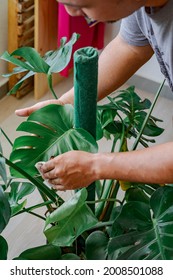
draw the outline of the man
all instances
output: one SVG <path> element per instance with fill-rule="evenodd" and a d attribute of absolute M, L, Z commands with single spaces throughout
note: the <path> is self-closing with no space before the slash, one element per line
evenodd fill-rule
<path fill-rule="evenodd" d="M 119 35 L 108 45 L 102 53 L 99 60 L 98 99 L 100 100 L 119 87 L 129 78 L 145 63 L 150 59 L 154 51 L 160 64 L 161 70 L 167 79 L 171 89 L 173 90 L 173 4 L 173 0 L 70 0 L 60 0 L 65 6 L 68 13 L 73 16 L 80 16 L 82 15 L 95 23 L 100 21 L 105 22 L 113 22 L 121 18 L 123 18 Z M 103 153 L 93 154 L 81 151 L 72 151 L 58 156 L 45 163 L 42 167 L 43 177 L 48 180 L 58 190 L 74 189 L 87 186 L 93 181 L 103 179 L 116 179 L 125 181 L 153 183 L 173 183 L 173 144 L 172 142 L 145 149 L 136 151 L 121 153 Z M 15 113 L 22 116 L 27 116 L 33 111 L 50 103 L 58 103 L 60 104 L 73 103 L 73 89 L 63 95 L 58 101 L 54 100 L 39 103 L 29 108 L 19 110 Z"/>

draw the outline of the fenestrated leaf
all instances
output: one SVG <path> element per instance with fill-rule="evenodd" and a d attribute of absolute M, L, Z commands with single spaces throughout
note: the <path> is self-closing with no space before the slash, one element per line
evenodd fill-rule
<path fill-rule="evenodd" d="M 25 80 L 29 78 L 35 74 L 35 72 L 31 71 L 29 71 L 26 75 L 22 77 L 23 78 L 19 80 L 12 88 L 8 93 L 8 94 L 12 94 L 16 93 L 17 89 L 18 90 Z"/>
<path fill-rule="evenodd" d="M 146 212 L 141 213 L 144 209 L 141 208 L 142 203 L 132 202 L 128 203 L 128 205 L 125 205 L 123 210 L 116 220 L 126 232 L 126 233 L 115 237 L 111 239 L 109 243 L 108 248 L 109 255 L 113 256 L 118 250 L 119 254 L 117 259 L 136 260 L 142 259 L 149 260 L 173 260 L 173 245 L 172 247 L 173 239 L 173 188 L 168 186 L 161 188 L 157 189 L 151 197 L 150 202 L 151 208 L 146 205 Z M 152 216 L 150 218 L 148 213 L 151 212 Z"/>
<path fill-rule="evenodd" d="M 36 171 L 35 164 L 39 161 L 46 161 L 53 157 L 71 150 L 80 150 L 93 152 L 97 152 L 97 145 L 93 137 L 86 131 L 82 129 L 73 129 L 73 107 L 70 105 L 61 106 L 59 105 L 51 104 L 31 114 L 27 121 L 22 123 L 18 128 L 19 132 L 20 131 L 30 132 L 30 135 L 21 136 L 15 140 L 12 153 L 10 157 L 10 160 L 16 163 L 20 167 L 26 169 L 29 174 L 34 175 L 38 172 Z M 12 176 L 21 176 L 15 170 L 11 169 Z"/>
<path fill-rule="evenodd" d="M 5 239 L 1 236 L 0 237 L 0 260 L 7 260 L 8 246 L 8 245 Z"/>
<path fill-rule="evenodd" d="M 73 197 L 64 203 L 47 217 L 46 223 L 45 234 L 49 242 L 57 246 L 70 246 L 79 235 L 93 226 L 98 222 L 96 218 L 89 207 L 87 206 L 86 202 L 87 194 L 87 190 L 84 188 L 76 193 Z M 56 225 L 48 228 L 48 226 L 53 223 Z"/>
<path fill-rule="evenodd" d="M 8 223 L 11 215 L 10 205 L 9 204 L 5 194 L 3 190 L 0 185 L 0 233 L 1 233 Z"/>
<path fill-rule="evenodd" d="M 90 234 L 88 238 L 86 240 L 86 256 L 88 260 L 106 260 L 107 258 L 107 247 L 109 239 L 104 232 L 100 231 L 94 231 L 94 232 Z"/>
<path fill-rule="evenodd" d="M 48 74 L 52 73 L 56 73 L 62 71 L 68 64 L 71 58 L 72 52 L 72 48 L 74 44 L 77 40 L 79 37 L 80 36 L 76 33 L 73 33 L 73 34 L 70 40 L 65 44 L 64 45 L 65 41 L 61 41 L 61 47 L 53 54 L 49 57 L 49 61 L 47 58 L 46 61 L 50 66 L 48 73 Z"/>
<path fill-rule="evenodd" d="M 30 71 L 34 71 L 33 67 L 26 62 L 23 61 L 19 59 L 14 57 L 14 56 L 10 54 L 7 51 L 3 53 L 0 58 L 8 62 L 14 63 L 13 64 L 23 68 Z"/>
<path fill-rule="evenodd" d="M 60 260 L 61 258 L 61 249 L 58 247 L 51 244 L 46 244 L 48 245 L 43 245 L 41 246 L 28 249 L 23 252 L 17 257 L 16 256 L 15 260 Z"/>
<path fill-rule="evenodd" d="M 8 194 L 8 200 L 10 204 L 11 210 L 11 214 L 12 216 L 22 210 L 23 208 L 26 204 L 27 200 L 25 200 L 21 202 L 18 202 L 26 196 L 30 194 L 35 190 L 35 186 L 32 184 L 28 182 L 12 182 L 10 186 L 11 187 L 11 191 Z"/>
<path fill-rule="evenodd" d="M 49 69 L 49 66 L 43 59 L 40 55 L 34 48 L 30 47 L 22 47 L 15 50 L 15 51 L 11 53 L 11 56 L 18 56 L 24 59 L 28 62 L 27 64 L 31 65 L 32 68 L 34 72 L 43 73 L 47 73 Z"/>

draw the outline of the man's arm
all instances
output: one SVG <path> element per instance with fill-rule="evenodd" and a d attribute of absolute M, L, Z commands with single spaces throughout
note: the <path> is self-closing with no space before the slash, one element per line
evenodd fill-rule
<path fill-rule="evenodd" d="M 130 45 L 122 39 L 119 34 L 115 39 L 110 42 L 101 54 L 99 60 L 98 88 L 98 99 L 100 100 L 123 85 L 135 72 L 151 58 L 153 54 L 153 50 L 150 45 L 142 46 L 134 46 Z"/>
<path fill-rule="evenodd" d="M 116 179 L 122 181 L 144 183 L 156 183 L 160 184 L 171 183 L 173 182 L 173 142 L 167 143 L 144 149 L 129 152 L 111 153 L 100 153 L 94 154 L 81 151 L 72 151 L 62 154 L 47 162 L 42 166 L 41 170 L 43 178 L 49 181 L 53 185 L 55 189 L 60 190 L 75 189 L 87 186 L 96 180 L 107 179 Z"/>
<path fill-rule="evenodd" d="M 151 58 L 153 51 L 150 45 L 144 46 L 142 47 L 132 46 L 128 44 L 118 35 L 116 38 L 111 41 L 103 51 L 99 58 L 98 83 L 98 100 L 102 99 L 125 83 L 137 70 Z M 40 102 L 31 107 L 26 108 L 22 109 L 16 111 L 16 114 L 20 116 L 28 116 L 34 111 L 51 103 L 64 104 L 69 104 L 69 103 L 73 104 L 74 94 L 74 90 L 73 88 L 61 96 L 58 100 L 51 100 Z"/>

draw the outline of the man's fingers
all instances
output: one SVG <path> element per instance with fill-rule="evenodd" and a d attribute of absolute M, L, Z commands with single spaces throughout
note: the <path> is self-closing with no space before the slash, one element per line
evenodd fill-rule
<path fill-rule="evenodd" d="M 30 115 L 34 110 L 32 107 L 27 107 L 29 108 L 20 109 L 16 110 L 15 113 L 18 117 L 19 116 L 25 117 L 26 115 L 26 117 Z"/>

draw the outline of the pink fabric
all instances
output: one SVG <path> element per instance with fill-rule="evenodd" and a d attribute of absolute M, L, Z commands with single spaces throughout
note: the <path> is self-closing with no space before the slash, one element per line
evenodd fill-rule
<path fill-rule="evenodd" d="M 83 17 L 73 17 L 68 14 L 62 4 L 58 4 L 58 47 L 60 44 L 60 39 L 63 37 L 67 37 L 67 40 L 69 40 L 74 32 L 80 34 L 80 37 L 73 47 L 73 53 L 78 49 L 86 46 L 90 46 L 94 47 L 98 49 L 102 49 L 104 46 L 104 23 L 99 23 L 95 26 L 90 28 Z M 72 58 L 69 64 L 61 73 L 62 76 L 68 76 L 68 70 L 73 67 L 73 60 Z"/>

